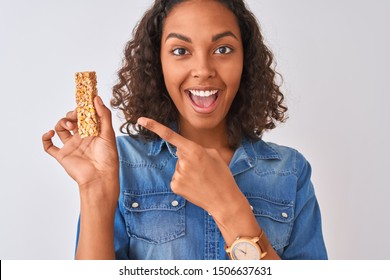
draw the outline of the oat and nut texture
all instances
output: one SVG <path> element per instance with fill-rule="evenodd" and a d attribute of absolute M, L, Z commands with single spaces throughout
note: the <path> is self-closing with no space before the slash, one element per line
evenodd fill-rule
<path fill-rule="evenodd" d="M 81 138 L 92 136 L 98 136 L 99 132 L 99 122 L 94 106 L 93 101 L 97 93 L 97 81 L 95 72 L 79 72 L 75 74 L 76 88 L 77 117 L 78 121 L 78 132 Z"/>

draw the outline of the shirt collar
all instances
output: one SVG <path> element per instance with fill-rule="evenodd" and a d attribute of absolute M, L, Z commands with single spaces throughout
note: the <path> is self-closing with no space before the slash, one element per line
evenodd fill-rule
<path fill-rule="evenodd" d="M 160 138 L 158 138 L 152 141 L 148 155 L 151 156 L 155 156 L 159 154 L 162 150 L 163 149 L 163 145 L 166 145 L 171 155 L 175 158 L 177 158 L 176 151 L 176 147 L 172 145 L 166 141 Z"/>
<path fill-rule="evenodd" d="M 258 159 L 280 159 L 280 155 L 272 147 L 262 140 L 260 139 L 257 141 L 251 141 L 248 139 L 244 138 L 241 144 L 235 152 L 229 166 L 232 172 L 233 176 L 243 172 L 256 166 Z"/>
<path fill-rule="evenodd" d="M 155 156 L 159 154 L 162 151 L 164 143 L 166 145 L 171 155 L 175 158 L 177 158 L 176 151 L 176 147 L 164 140 L 159 137 L 153 140 L 152 141 L 148 155 L 151 156 Z M 178 130 L 178 125 L 175 123 L 173 123 L 168 126 L 174 131 L 177 132 Z"/>
<path fill-rule="evenodd" d="M 251 141 L 245 138 L 244 138 L 240 146 L 236 150 L 229 165 L 229 167 L 234 175 L 236 175 L 254 167 L 256 165 L 257 159 L 265 160 L 270 159 L 281 159 L 281 158 L 277 151 L 265 142 L 261 140 L 255 141 Z M 159 154 L 163 149 L 164 144 L 166 146 L 170 154 L 175 158 L 177 158 L 176 151 L 176 147 L 167 142 L 161 138 L 157 138 L 151 142 L 150 149 L 148 155 L 151 156 L 155 156 Z M 175 127 L 171 128 L 175 130 Z"/>

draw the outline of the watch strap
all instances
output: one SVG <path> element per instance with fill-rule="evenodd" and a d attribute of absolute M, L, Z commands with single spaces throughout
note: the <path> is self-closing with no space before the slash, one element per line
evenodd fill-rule
<path fill-rule="evenodd" d="M 254 242 L 257 243 L 260 248 L 261 252 L 260 259 L 262 259 L 266 256 L 268 252 L 267 253 L 267 249 L 269 246 L 269 241 L 265 234 L 263 230 L 261 230 L 261 232 L 259 236 L 253 239 Z"/>

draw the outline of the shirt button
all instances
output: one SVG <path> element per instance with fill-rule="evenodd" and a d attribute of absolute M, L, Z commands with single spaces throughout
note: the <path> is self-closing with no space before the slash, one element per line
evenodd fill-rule
<path fill-rule="evenodd" d="M 253 211 L 254 209 L 252 205 L 250 205 L 251 210 Z"/>
<path fill-rule="evenodd" d="M 175 200 L 171 202 L 171 205 L 174 207 L 178 206 L 179 204 L 180 203 L 176 200 Z"/>
<path fill-rule="evenodd" d="M 131 208 L 138 208 L 139 206 L 140 205 L 136 202 L 133 202 L 131 206 L 133 207 Z"/>
<path fill-rule="evenodd" d="M 288 214 L 286 212 L 282 212 L 282 214 L 281 214 L 283 218 L 288 218 Z"/>

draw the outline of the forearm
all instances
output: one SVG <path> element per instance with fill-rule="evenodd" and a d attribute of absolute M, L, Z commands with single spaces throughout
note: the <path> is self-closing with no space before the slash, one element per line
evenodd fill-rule
<path fill-rule="evenodd" d="M 256 219 L 250 206 L 247 200 L 244 195 L 240 192 L 240 196 L 235 196 L 234 200 L 226 207 L 217 213 L 216 212 L 215 220 L 224 238 L 227 245 L 230 246 L 234 241 L 238 237 L 254 237 L 259 236 L 262 230 Z M 267 255 L 263 258 L 270 260 L 274 259 L 275 260 L 280 259 L 276 252 L 270 244 L 267 249 L 266 247 Z"/>
<path fill-rule="evenodd" d="M 76 252 L 76 259 L 115 259 L 114 240 L 114 219 L 117 201 L 117 195 L 114 193 L 106 194 L 106 193 L 89 190 L 89 191 L 80 192 L 80 230 L 78 244 Z M 118 182 L 111 182 L 112 186 L 108 188 L 113 190 L 118 189 Z M 94 185 L 94 189 L 100 189 L 99 186 Z"/>

